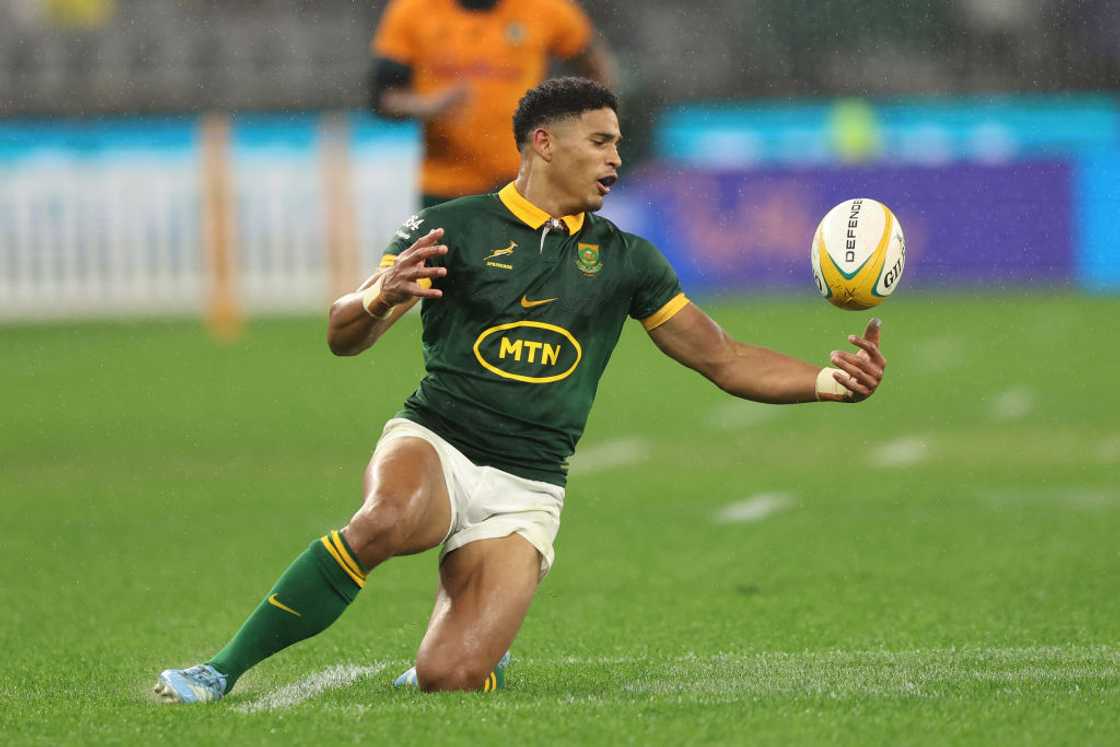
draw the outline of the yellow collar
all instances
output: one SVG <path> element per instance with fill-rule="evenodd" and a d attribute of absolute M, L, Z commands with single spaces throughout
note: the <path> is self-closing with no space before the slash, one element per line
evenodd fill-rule
<path fill-rule="evenodd" d="M 503 205 L 519 219 L 535 230 L 539 228 L 552 218 L 549 214 L 532 203 L 519 193 L 512 181 L 498 192 L 498 196 Z M 584 223 L 585 213 L 580 213 L 576 215 L 563 216 L 561 219 L 567 227 L 570 235 L 574 235 L 580 231 Z"/>

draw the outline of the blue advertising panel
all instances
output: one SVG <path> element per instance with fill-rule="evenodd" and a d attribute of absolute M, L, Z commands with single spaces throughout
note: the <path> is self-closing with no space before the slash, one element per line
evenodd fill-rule
<path fill-rule="evenodd" d="M 1074 96 L 907 100 L 880 103 L 856 99 L 800 104 L 690 106 L 670 111 L 660 120 L 655 134 L 658 157 L 687 164 L 756 167 L 884 160 L 930 164 L 961 160 L 1000 162 L 1033 156 L 1059 156 L 1120 146 L 1120 108 L 1111 97 Z"/>
<path fill-rule="evenodd" d="M 961 164 L 937 168 L 914 166 L 827 167 L 799 170 L 748 170 L 718 171 L 662 165 L 631 176 L 606 212 L 630 230 L 646 236 L 667 253 L 688 289 L 699 291 L 754 290 L 777 287 L 815 292 L 810 273 L 809 251 L 818 220 L 834 205 L 848 198 L 869 197 L 885 202 L 896 214 L 905 231 L 908 248 L 906 285 L 943 286 L 997 286 L 1068 285 L 1075 279 L 1074 234 L 1072 201 L 1073 171 L 1067 161 L 1049 160 L 1001 165 Z"/>
<path fill-rule="evenodd" d="M 121 117 L 86 120 L 12 120 L 0 122 L 0 160 L 23 159 L 39 157 L 68 158 L 95 157 L 115 157 L 135 151 L 157 152 L 162 155 L 187 155 L 197 147 L 197 119 L 193 117 Z"/>
<path fill-rule="evenodd" d="M 1079 159 L 1076 202 L 1078 214 L 1079 278 L 1082 287 L 1096 291 L 1120 291 L 1120 150 L 1097 152 Z"/>
<path fill-rule="evenodd" d="M 1010 96 L 873 102 L 856 99 L 808 103 L 690 106 L 669 112 L 657 126 L 656 143 L 664 180 L 685 174 L 684 192 L 703 188 L 721 200 L 719 210 L 731 212 L 708 219 L 734 223 L 738 232 L 767 235 L 772 229 L 731 213 L 750 207 L 765 224 L 774 204 L 782 204 L 782 220 L 794 225 L 801 212 L 783 197 L 784 190 L 812 201 L 823 189 L 839 200 L 864 194 L 889 203 L 901 217 L 913 253 L 926 257 L 907 268 L 909 282 L 968 282 L 971 270 L 985 268 L 980 276 L 1014 283 L 1075 282 L 1089 290 L 1120 291 L 1120 106 L 1112 96 L 1058 95 L 1036 97 Z M 678 248 L 685 262 L 693 255 L 680 236 L 665 227 L 667 245 Z M 800 209 L 819 218 L 830 202 L 821 199 Z M 769 198 L 746 198 L 759 184 L 776 190 Z M 928 244 L 922 212 L 939 213 L 944 221 L 929 224 Z M 744 189 L 737 204 L 721 190 Z M 724 278 L 710 282 L 729 289 L 740 282 Z M 760 251 L 770 257 L 776 242 L 767 239 Z M 852 169 L 829 172 L 846 164 Z M 942 209 L 952 203 L 952 215 Z"/>

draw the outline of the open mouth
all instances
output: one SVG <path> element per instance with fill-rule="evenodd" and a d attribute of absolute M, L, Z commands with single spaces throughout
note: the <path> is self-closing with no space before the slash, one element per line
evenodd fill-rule
<path fill-rule="evenodd" d="M 613 185 L 617 182 L 618 178 L 617 176 L 612 175 L 610 176 L 603 177 L 597 180 L 601 194 L 607 194 Z"/>

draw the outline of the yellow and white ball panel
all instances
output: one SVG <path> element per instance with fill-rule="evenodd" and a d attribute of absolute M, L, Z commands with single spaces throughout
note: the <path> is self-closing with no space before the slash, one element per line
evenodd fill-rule
<path fill-rule="evenodd" d="M 892 223 L 891 235 L 886 250 L 884 265 L 874 289 L 874 294 L 881 299 L 885 298 L 891 295 L 897 286 L 905 267 L 906 257 L 906 246 L 904 234 L 901 225 L 891 211 L 884 206 L 885 210 L 891 215 Z"/>
<path fill-rule="evenodd" d="M 815 235 L 811 255 L 813 273 L 820 293 L 834 305 L 847 309 L 866 309 L 875 306 L 892 293 L 901 275 L 905 257 L 905 245 L 901 228 L 893 214 L 884 204 L 870 198 L 857 198 L 842 202 L 829 211 L 819 225 Z"/>

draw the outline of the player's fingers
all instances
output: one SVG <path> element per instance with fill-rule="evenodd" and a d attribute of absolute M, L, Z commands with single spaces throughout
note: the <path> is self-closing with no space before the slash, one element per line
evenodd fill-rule
<path fill-rule="evenodd" d="M 844 351 L 833 351 L 832 356 L 832 360 L 838 360 L 846 362 L 851 365 L 859 368 L 877 379 L 881 379 L 883 375 L 883 369 L 870 359 L 862 352 L 855 354 Z"/>
<path fill-rule="evenodd" d="M 408 249 L 412 249 L 437 243 L 439 239 L 443 236 L 444 230 L 442 227 L 431 228 L 427 233 L 416 240 Z"/>
<path fill-rule="evenodd" d="M 414 248 L 402 253 L 398 259 L 397 264 L 413 264 L 422 263 L 432 257 L 442 255 L 447 253 L 448 247 L 442 244 L 434 244 Z"/>
<path fill-rule="evenodd" d="M 837 351 L 830 357 L 833 364 L 868 387 L 875 388 L 881 380 L 883 374 L 868 361 L 863 361 L 850 354 Z"/>
<path fill-rule="evenodd" d="M 400 254 L 398 260 L 411 253 L 419 249 L 436 244 L 437 244 L 442 237 L 444 232 L 444 228 L 432 228 L 429 232 L 418 239 L 410 246 Z"/>
<path fill-rule="evenodd" d="M 410 271 L 409 274 L 410 279 L 425 278 L 437 278 L 447 276 L 447 268 L 435 266 L 429 266 L 421 265 Z"/>
<path fill-rule="evenodd" d="M 876 343 L 866 339 L 851 335 L 848 339 L 850 343 L 860 348 L 867 353 L 869 359 L 881 368 L 886 368 L 886 360 Z"/>
<path fill-rule="evenodd" d="M 834 372 L 833 377 L 836 381 L 850 390 L 856 395 L 859 400 L 871 396 L 871 389 L 864 385 L 854 378 L 842 372 Z"/>
<path fill-rule="evenodd" d="M 880 337 L 882 322 L 878 317 L 874 317 L 868 321 L 863 337 L 877 346 L 880 342 Z"/>
<path fill-rule="evenodd" d="M 442 290 L 430 287 L 426 288 L 416 283 L 411 283 L 408 287 L 408 292 L 415 297 L 424 298 L 441 298 L 443 294 Z"/>

